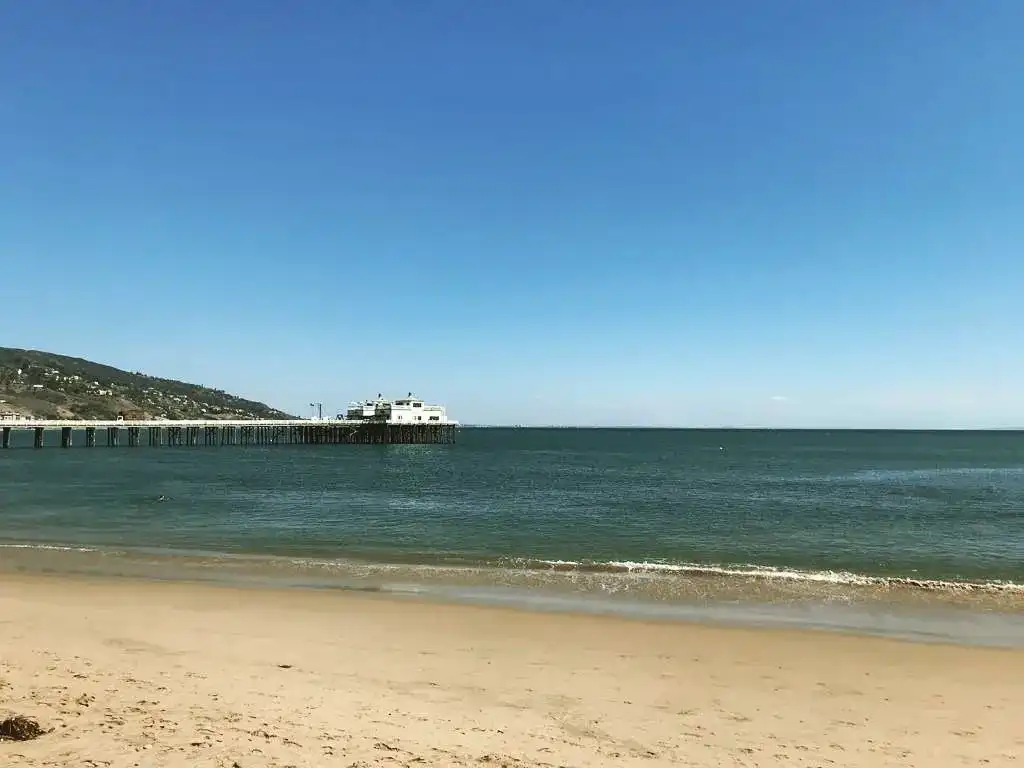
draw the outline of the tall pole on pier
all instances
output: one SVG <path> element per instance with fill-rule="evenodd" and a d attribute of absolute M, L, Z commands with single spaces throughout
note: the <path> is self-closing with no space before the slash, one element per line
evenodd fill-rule
<path fill-rule="evenodd" d="M 318 413 L 317 418 L 318 420 L 322 420 L 323 417 L 322 412 L 323 404 L 319 402 L 314 403 L 310 403 L 310 407 L 316 409 Z"/>

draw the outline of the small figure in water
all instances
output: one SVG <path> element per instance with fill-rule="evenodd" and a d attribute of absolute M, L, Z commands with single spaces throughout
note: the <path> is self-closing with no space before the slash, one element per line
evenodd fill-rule
<path fill-rule="evenodd" d="M 159 502 L 163 502 L 168 500 L 166 496 L 161 494 L 157 500 Z"/>

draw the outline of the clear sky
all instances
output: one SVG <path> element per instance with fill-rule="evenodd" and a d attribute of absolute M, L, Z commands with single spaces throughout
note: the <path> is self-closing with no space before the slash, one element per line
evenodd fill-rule
<path fill-rule="evenodd" d="M 1017 0 L 663 2 L 591 0 L 309 2 L 109 0 L 102 2 L 6 2 L 0 23 L 0 345 L 39 348 L 224 388 L 306 415 L 315 400 L 332 412 L 380 391 L 439 400 L 462 422 L 786 426 L 1024 426 L 1024 2 Z"/>

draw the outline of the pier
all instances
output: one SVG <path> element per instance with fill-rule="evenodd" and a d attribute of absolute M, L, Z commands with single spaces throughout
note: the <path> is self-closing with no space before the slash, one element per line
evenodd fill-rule
<path fill-rule="evenodd" d="M 77 432 L 85 448 L 95 448 L 100 442 L 107 447 L 126 446 L 130 447 L 229 446 L 382 444 L 450 444 L 455 442 L 458 424 L 453 422 L 431 423 L 398 423 L 370 420 L 337 419 L 333 420 L 286 420 L 49 420 L 26 420 L 0 423 L 0 448 L 7 449 L 21 445 L 42 449 L 51 435 L 55 444 L 66 449 L 73 447 Z M 98 441 L 97 434 L 104 436 Z"/>

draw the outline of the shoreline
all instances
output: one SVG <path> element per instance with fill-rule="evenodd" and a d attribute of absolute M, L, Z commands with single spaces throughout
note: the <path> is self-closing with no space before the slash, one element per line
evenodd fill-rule
<path fill-rule="evenodd" d="M 0 578 L 45 577 L 188 584 L 246 588 L 374 593 L 443 604 L 489 605 L 546 613 L 576 613 L 727 626 L 783 627 L 918 641 L 1001 647 L 1024 647 L 1024 593 L 1019 589 L 924 589 L 903 584 L 903 579 L 841 582 L 824 578 L 796 579 L 707 567 L 696 573 L 655 565 L 649 568 L 590 569 L 542 568 L 390 563 L 338 560 L 333 561 L 282 556 L 133 550 L 9 543 L 0 544 Z"/>
<path fill-rule="evenodd" d="M 394 615 L 408 609 L 417 614 L 434 610 L 460 612 L 481 617 L 492 615 L 508 620 L 518 617 L 525 622 L 606 622 L 623 627 L 662 628 L 668 631 L 748 634 L 803 638 L 809 641 L 814 637 L 834 638 L 838 642 L 894 644 L 911 648 L 924 646 L 978 651 L 984 653 L 1019 655 L 1024 663 L 1024 647 L 982 646 L 951 641 L 918 642 L 914 639 L 852 632 L 833 632 L 805 626 L 765 625 L 709 621 L 698 618 L 683 620 L 657 613 L 639 614 L 575 609 L 571 607 L 549 610 L 526 607 L 518 603 L 444 599 L 426 592 L 296 585 L 283 585 L 252 582 L 219 582 L 183 579 L 139 578 L 130 576 L 7 573 L 0 572 L 0 601 L 10 597 L 12 592 L 39 593 L 62 602 L 66 593 L 80 591 L 98 599 L 105 605 L 119 606 L 117 598 L 126 595 L 137 597 L 144 594 L 204 597 L 213 605 L 228 606 L 244 596 L 268 601 L 278 608 L 297 603 L 303 608 L 315 603 L 320 610 L 330 607 L 330 603 L 378 606 L 379 612 Z"/>
<path fill-rule="evenodd" d="M 0 761 L 7 765 L 86 764 L 168 766 L 400 765 L 613 766 L 769 764 L 875 766 L 942 764 L 1007 765 L 1024 750 L 1017 719 L 1024 706 L 1024 651 L 912 642 L 790 629 L 736 627 L 431 602 L 377 594 L 148 581 L 7 575 L 0 596 L 0 716 L 18 712 L 56 730 L 31 743 L 0 743 Z"/>

